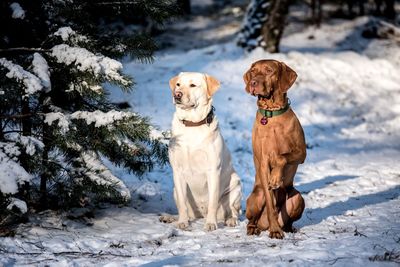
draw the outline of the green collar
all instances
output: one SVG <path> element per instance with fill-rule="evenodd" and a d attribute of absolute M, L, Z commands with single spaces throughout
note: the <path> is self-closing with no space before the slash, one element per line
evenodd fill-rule
<path fill-rule="evenodd" d="M 272 110 L 258 109 L 258 111 L 264 117 L 269 118 L 280 115 L 284 113 L 288 110 L 290 106 L 290 102 L 288 101 L 287 105 L 281 109 L 277 110 L 270 111 Z"/>

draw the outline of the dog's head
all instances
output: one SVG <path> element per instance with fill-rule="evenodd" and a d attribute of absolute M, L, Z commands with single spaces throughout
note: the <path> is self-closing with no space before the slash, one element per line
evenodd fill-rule
<path fill-rule="evenodd" d="M 255 96 L 261 96 L 267 98 L 271 98 L 274 94 L 279 93 L 283 94 L 286 93 L 296 80 L 297 76 L 296 72 L 294 71 L 284 63 L 274 60 L 259 60 L 251 65 L 250 69 L 244 74 L 243 78 L 246 85 L 245 89 L 247 93 L 251 94 Z"/>
<path fill-rule="evenodd" d="M 173 94 L 174 104 L 178 107 L 184 109 L 191 109 L 201 105 L 207 104 L 211 98 L 211 97 L 218 89 L 220 85 L 219 81 L 213 77 L 206 74 L 193 72 L 183 72 L 176 76 L 170 79 L 169 84 Z"/>

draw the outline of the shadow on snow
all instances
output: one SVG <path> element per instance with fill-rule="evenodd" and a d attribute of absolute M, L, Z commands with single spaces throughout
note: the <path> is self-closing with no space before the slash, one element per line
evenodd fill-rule
<path fill-rule="evenodd" d="M 373 205 L 389 201 L 400 197 L 400 185 L 394 187 L 384 191 L 366 195 L 352 197 L 345 201 L 336 202 L 329 205 L 327 207 L 311 209 L 306 209 L 301 220 L 297 224 L 298 227 L 302 227 L 306 226 L 319 224 L 321 222 L 331 216 L 337 216 L 344 215 L 345 211 L 356 210 L 369 205 Z"/>

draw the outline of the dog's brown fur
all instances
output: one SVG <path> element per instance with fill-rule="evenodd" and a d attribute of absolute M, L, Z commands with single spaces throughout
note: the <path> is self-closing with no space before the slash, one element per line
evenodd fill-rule
<path fill-rule="evenodd" d="M 270 238 L 284 238 L 284 231 L 292 231 L 292 223 L 300 218 L 305 207 L 303 197 L 293 186 L 293 180 L 299 164 L 303 163 L 306 157 L 306 145 L 303 130 L 294 112 L 289 108 L 285 113 L 269 118 L 265 126 L 259 121 L 264 117 L 257 111 L 252 133 L 253 157 L 256 170 L 255 184 L 252 192 L 247 200 L 246 216 L 248 220 L 247 235 L 257 234 L 268 229 Z M 297 77 L 296 73 L 284 63 L 273 60 L 261 60 L 252 64 L 251 68 L 244 74 L 244 80 L 246 84 L 246 92 L 258 97 L 257 107 L 268 110 L 278 110 L 286 106 L 288 100 L 286 95 L 288 90 L 293 84 Z"/>

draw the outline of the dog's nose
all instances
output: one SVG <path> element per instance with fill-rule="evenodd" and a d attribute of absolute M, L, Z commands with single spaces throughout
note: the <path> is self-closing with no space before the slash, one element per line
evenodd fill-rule
<path fill-rule="evenodd" d="M 256 87 L 258 83 L 258 81 L 256 80 L 251 80 L 250 84 L 252 87 Z"/>
<path fill-rule="evenodd" d="M 181 99 L 183 94 L 182 93 L 182 92 L 177 91 L 174 93 L 174 97 L 176 100 L 180 100 Z"/>

